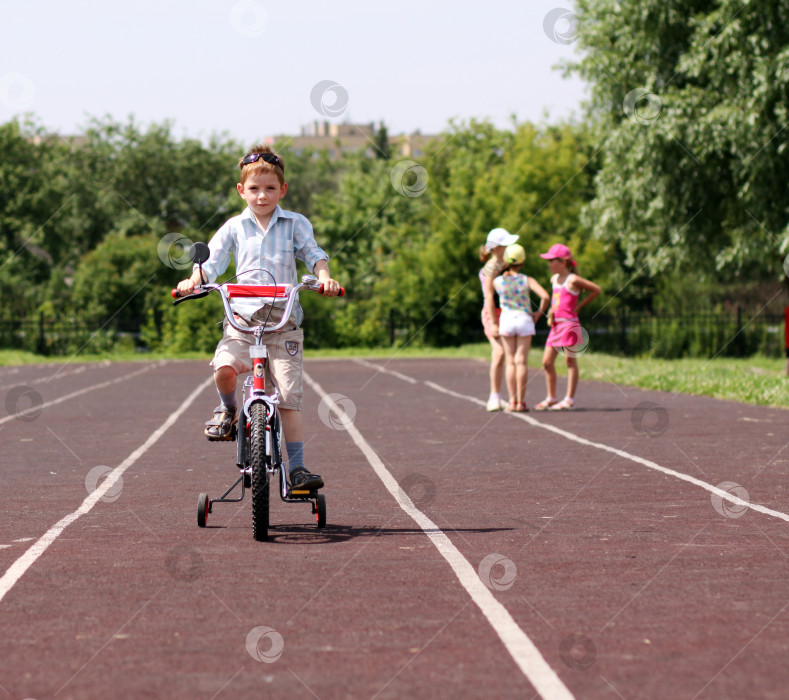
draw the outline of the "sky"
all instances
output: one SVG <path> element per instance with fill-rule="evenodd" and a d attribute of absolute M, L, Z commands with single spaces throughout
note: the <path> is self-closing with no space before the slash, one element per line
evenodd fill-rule
<path fill-rule="evenodd" d="M 139 125 L 172 121 L 174 136 L 205 139 L 220 133 L 247 144 L 281 134 L 295 135 L 316 120 L 338 123 L 385 123 L 390 135 L 417 131 L 431 135 L 447 128 L 450 120 L 486 119 L 504 129 L 513 121 L 553 122 L 580 116 L 587 88 L 577 77 L 563 78 L 557 63 L 578 60 L 572 3 L 565 0 L 457 1 L 401 0 L 397 2 L 221 0 L 110 2 L 106 0 L 0 0 L 0 123 L 30 112 L 47 131 L 62 134 L 80 134 L 93 116 L 125 121 L 132 115 Z"/>

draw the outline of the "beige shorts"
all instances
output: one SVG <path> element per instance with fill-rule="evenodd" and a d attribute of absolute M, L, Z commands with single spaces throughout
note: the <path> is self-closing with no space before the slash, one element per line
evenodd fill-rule
<path fill-rule="evenodd" d="M 302 379 L 303 367 L 303 330 L 290 322 L 279 331 L 263 335 L 263 344 L 267 347 L 268 357 L 265 376 L 267 389 L 272 386 L 279 389 L 281 409 L 301 410 L 303 391 Z M 225 320 L 223 326 L 224 334 L 216 349 L 214 357 L 210 364 L 214 371 L 224 366 L 230 366 L 240 375 L 252 371 L 252 361 L 249 355 L 249 347 L 254 344 L 254 335 L 242 333 L 234 328 Z M 244 319 L 236 316 L 236 321 L 243 326 L 249 325 Z M 276 309 L 269 322 L 275 322 Z M 253 316 L 253 321 L 257 321 L 260 311 Z"/>

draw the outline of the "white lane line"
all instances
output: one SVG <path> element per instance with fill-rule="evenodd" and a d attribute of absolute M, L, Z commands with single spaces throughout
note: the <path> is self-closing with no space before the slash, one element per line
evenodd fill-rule
<path fill-rule="evenodd" d="M 56 523 L 29 548 L 19 559 L 15 561 L 0 579 L 0 602 L 26 572 L 67 527 L 80 517 L 88 513 L 93 507 L 114 485 L 125 471 L 135 463 L 172 426 L 208 386 L 213 384 L 212 376 L 196 388 L 185 400 L 149 438 L 123 461 L 120 465 L 110 472 L 97 488 L 84 500 L 79 508 Z"/>
<path fill-rule="evenodd" d="M 129 379 L 157 367 L 163 366 L 165 362 L 161 361 L 154 364 L 143 367 L 143 368 L 117 378 L 84 388 L 50 401 L 44 403 L 40 406 L 35 407 L 35 410 L 39 411 L 83 394 L 109 386 Z M 17 415 L 10 415 L 0 419 L 0 425 L 15 419 Z"/>
<path fill-rule="evenodd" d="M 508 611 L 482 582 L 475 569 L 454 545 L 444 532 L 413 504 L 410 498 L 400 488 L 398 483 L 352 422 L 348 421 L 345 413 L 305 371 L 304 380 L 326 403 L 342 423 L 356 445 L 365 456 L 377 475 L 398 504 L 422 529 L 448 563 L 464 588 L 489 622 L 522 672 L 542 697 L 551 700 L 572 700 L 573 696 L 542 656 L 534 644 L 513 619 Z"/>
<path fill-rule="evenodd" d="M 702 488 L 715 495 L 734 504 L 789 522 L 789 514 L 778 511 L 743 500 L 736 496 L 713 485 L 691 476 L 660 465 L 652 461 L 602 443 L 591 441 L 552 425 L 543 423 L 521 413 L 511 413 L 510 415 L 526 422 L 533 426 L 552 432 L 576 443 L 606 451 L 654 470 Z M 425 385 L 436 391 L 483 406 L 485 402 L 475 397 L 459 393 L 446 388 L 431 381 L 423 381 Z M 379 368 L 370 363 L 372 367 Z"/>
<path fill-rule="evenodd" d="M 746 501 L 709 483 L 689 475 L 660 465 L 654 462 L 611 446 L 589 440 L 552 425 L 543 423 L 523 414 L 512 413 L 512 415 L 536 427 L 547 430 L 582 445 L 589 446 L 606 451 L 654 470 L 702 488 L 717 496 L 734 504 L 789 522 L 789 514 L 778 511 Z M 458 393 L 429 381 L 424 381 L 425 385 L 437 391 L 459 398 L 468 400 L 481 405 L 485 403 L 477 398 Z"/>
<path fill-rule="evenodd" d="M 396 371 L 387 369 L 364 360 L 358 359 L 354 361 L 356 363 L 369 368 L 374 369 L 378 372 L 392 375 L 402 380 L 412 384 L 418 384 L 419 381 L 406 375 L 400 373 Z"/>
<path fill-rule="evenodd" d="M 23 383 L 26 385 L 38 384 L 43 383 L 47 383 L 55 379 L 71 376 L 85 372 L 90 367 L 86 365 L 82 365 L 59 373 L 55 375 L 49 375 L 27 380 Z M 0 390 L 11 388 L 20 384 L 19 382 L 0 385 Z M 97 367 L 105 367 L 109 365 L 110 361 L 105 361 L 96 364 Z"/>

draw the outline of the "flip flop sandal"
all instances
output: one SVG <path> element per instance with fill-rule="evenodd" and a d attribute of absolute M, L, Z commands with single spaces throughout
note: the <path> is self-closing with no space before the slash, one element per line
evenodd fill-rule
<path fill-rule="evenodd" d="M 238 419 L 235 407 L 230 407 L 221 405 L 214 409 L 212 420 L 206 422 L 204 432 L 209 441 L 229 441 L 234 439 L 235 435 L 235 426 Z"/>

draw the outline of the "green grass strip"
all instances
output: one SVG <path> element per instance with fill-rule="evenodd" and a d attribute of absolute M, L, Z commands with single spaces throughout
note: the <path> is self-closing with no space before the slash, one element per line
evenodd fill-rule
<path fill-rule="evenodd" d="M 663 359 L 622 357 L 589 352 L 578 357 L 581 380 L 595 380 L 659 391 L 707 396 L 763 406 L 789 408 L 789 377 L 786 373 L 787 365 L 785 359 L 756 356 L 742 359 L 718 358 L 709 360 L 692 358 L 668 360 Z M 389 359 L 434 358 L 475 359 L 487 363 L 491 350 L 486 342 L 451 348 L 433 349 L 411 347 L 370 349 L 358 348 L 327 350 L 305 350 L 306 359 L 353 358 Z M 0 366 L 49 363 L 112 361 L 132 361 L 170 359 L 198 359 L 208 361 L 211 355 L 197 353 L 181 354 L 120 352 L 97 355 L 82 355 L 72 358 L 51 358 L 20 351 L 0 350 Z M 543 348 L 534 348 L 529 357 L 529 367 L 540 368 Z M 558 374 L 567 374 L 561 355 L 556 362 Z M 484 385 L 480 390 L 480 395 L 485 393 Z"/>

